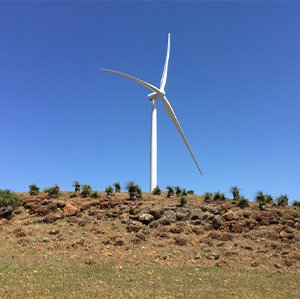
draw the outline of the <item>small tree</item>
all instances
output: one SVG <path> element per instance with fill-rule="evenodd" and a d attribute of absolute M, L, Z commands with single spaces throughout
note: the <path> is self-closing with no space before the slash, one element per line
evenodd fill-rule
<path fill-rule="evenodd" d="M 241 195 L 239 199 L 236 203 L 236 205 L 241 208 L 244 209 L 245 207 L 249 207 L 249 203 L 248 199 L 242 196 Z"/>
<path fill-rule="evenodd" d="M 165 188 L 168 190 L 167 197 L 170 198 L 174 196 L 174 188 L 171 186 L 169 185 Z"/>
<path fill-rule="evenodd" d="M 265 199 L 265 202 L 268 204 L 273 204 L 273 196 L 272 198 L 271 194 L 266 194 L 264 195 Z"/>
<path fill-rule="evenodd" d="M 121 191 L 121 187 L 120 183 L 117 182 L 113 184 L 115 192 L 118 193 Z"/>
<path fill-rule="evenodd" d="M 205 192 L 203 196 L 204 198 L 204 202 L 211 202 L 213 198 L 213 194 L 209 192 Z"/>
<path fill-rule="evenodd" d="M 82 188 L 81 195 L 83 198 L 90 197 L 92 193 L 92 189 L 90 185 L 82 185 Z"/>
<path fill-rule="evenodd" d="M 28 186 L 29 188 L 29 194 L 32 196 L 38 195 L 39 193 L 40 188 L 35 185 L 37 184 L 32 184 Z"/>
<path fill-rule="evenodd" d="M 178 200 L 179 198 L 180 206 L 183 207 L 187 204 L 187 202 L 186 197 L 185 196 L 181 194 L 180 196 L 179 194 Z"/>
<path fill-rule="evenodd" d="M 231 194 L 232 192 L 233 197 L 233 201 L 238 201 L 238 200 L 240 196 L 240 189 L 236 186 L 232 186 L 230 189 Z"/>
<path fill-rule="evenodd" d="M 100 197 L 98 192 L 96 191 L 92 191 L 90 197 L 96 199 Z"/>
<path fill-rule="evenodd" d="M 137 185 L 132 181 L 130 183 L 129 181 L 125 187 L 125 188 L 128 192 L 129 194 L 129 198 L 130 200 L 134 200 L 137 199 L 138 193 L 137 189 Z"/>
<path fill-rule="evenodd" d="M 112 195 L 113 191 L 112 185 L 111 187 L 110 185 L 105 188 L 105 192 L 107 195 L 108 196 Z"/>
<path fill-rule="evenodd" d="M 195 194 L 193 190 L 189 190 L 188 189 L 187 194 L 194 195 Z"/>
<path fill-rule="evenodd" d="M 213 195 L 213 201 L 225 201 L 226 198 L 225 197 L 224 193 L 220 193 L 219 190 L 217 193 L 216 191 Z"/>
<path fill-rule="evenodd" d="M 174 188 L 176 196 L 178 196 L 182 194 L 182 190 L 179 186 L 175 186 Z"/>
<path fill-rule="evenodd" d="M 3 207 L 10 206 L 15 207 L 19 205 L 20 204 L 20 200 L 16 193 L 9 191 L 11 190 L 5 189 L 7 190 L 0 190 L 0 208 Z"/>
<path fill-rule="evenodd" d="M 161 188 L 160 190 L 159 186 L 157 186 L 153 189 L 152 194 L 155 195 L 161 195 Z"/>
<path fill-rule="evenodd" d="M 81 186 L 79 182 L 78 181 L 74 181 L 72 185 L 75 189 L 74 191 L 76 192 L 80 192 L 80 188 Z"/>
<path fill-rule="evenodd" d="M 298 207 L 300 207 L 300 201 L 295 200 L 293 203 L 293 206 Z"/>
<path fill-rule="evenodd" d="M 279 206 L 287 206 L 288 204 L 288 196 L 286 195 L 281 195 L 277 197 L 275 201 L 276 205 Z"/>
<path fill-rule="evenodd" d="M 60 187 L 56 184 L 51 187 L 45 189 L 44 192 L 47 193 L 50 198 L 58 198 L 60 194 Z"/>

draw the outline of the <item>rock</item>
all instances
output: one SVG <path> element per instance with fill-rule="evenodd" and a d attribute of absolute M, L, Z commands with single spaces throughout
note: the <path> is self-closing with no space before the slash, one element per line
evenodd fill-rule
<path fill-rule="evenodd" d="M 221 261 L 217 261 L 215 264 L 215 266 L 219 268 L 223 268 L 227 266 L 228 264 L 229 263 L 225 260 L 219 260 Z"/>
<path fill-rule="evenodd" d="M 204 212 L 200 209 L 193 209 L 191 212 L 191 220 L 202 220 L 204 218 L 205 212 Z"/>
<path fill-rule="evenodd" d="M 223 218 L 227 221 L 237 220 L 238 218 L 238 216 L 231 210 L 227 211 L 224 215 L 223 213 Z"/>
<path fill-rule="evenodd" d="M 66 204 L 64 201 L 55 201 L 55 203 L 57 207 L 62 209 L 63 208 L 67 205 Z"/>
<path fill-rule="evenodd" d="M 43 221 L 46 223 L 53 223 L 58 219 L 59 219 L 61 218 L 57 215 L 53 213 L 48 213 L 50 214 L 46 215 Z"/>
<path fill-rule="evenodd" d="M 174 226 L 170 227 L 169 231 L 172 233 L 177 234 L 179 234 L 183 232 L 183 228 L 177 225 L 178 226 Z"/>
<path fill-rule="evenodd" d="M 177 218 L 176 216 L 176 212 L 172 210 L 165 210 L 163 216 L 164 217 L 165 217 L 172 223 L 176 222 Z"/>
<path fill-rule="evenodd" d="M 168 217 L 164 216 L 157 221 L 159 224 L 166 225 L 170 225 L 171 223 L 170 219 Z"/>
<path fill-rule="evenodd" d="M 189 209 L 181 209 L 177 211 L 176 210 L 176 215 L 177 221 L 187 221 L 190 217 L 191 212 L 190 211 Z"/>
<path fill-rule="evenodd" d="M 196 255 L 195 258 L 196 260 L 200 260 L 202 257 L 200 253 Z"/>
<path fill-rule="evenodd" d="M 201 207 L 202 211 L 211 213 L 217 215 L 221 215 L 221 213 L 222 213 L 224 209 L 222 207 L 210 206 L 203 206 Z"/>
<path fill-rule="evenodd" d="M 221 224 L 220 218 L 222 217 L 219 216 L 215 216 L 212 220 L 211 226 L 212 228 L 217 230 L 218 229 L 220 228 Z"/>
<path fill-rule="evenodd" d="M 287 255 L 288 259 L 292 260 L 296 260 L 299 261 L 300 259 L 300 253 L 298 252 L 292 252 Z"/>
<path fill-rule="evenodd" d="M 156 220 L 152 221 L 149 225 L 150 228 L 155 228 L 159 226 L 161 224 L 157 221 Z"/>
<path fill-rule="evenodd" d="M 187 240 L 185 238 L 179 237 L 178 238 L 174 238 L 176 239 L 174 240 L 176 245 L 180 246 L 184 246 L 187 245 Z"/>
<path fill-rule="evenodd" d="M 129 223 L 128 223 L 127 227 L 127 231 L 130 232 L 138 232 L 141 228 L 142 226 L 143 225 L 138 222 L 131 222 Z"/>
<path fill-rule="evenodd" d="M 142 214 L 141 214 L 138 219 L 138 220 L 144 224 L 148 225 L 146 224 L 148 224 L 155 219 L 153 215 L 146 213 Z"/>
<path fill-rule="evenodd" d="M 161 209 L 152 209 L 149 211 L 149 215 L 150 214 L 155 218 L 153 219 L 157 220 L 161 218 L 163 214 L 163 210 Z"/>
<path fill-rule="evenodd" d="M 286 229 L 282 230 L 279 234 L 280 238 L 283 239 L 293 239 L 294 237 L 294 232 L 293 234 L 292 230 L 288 229 Z"/>
<path fill-rule="evenodd" d="M 223 232 L 213 231 L 208 234 L 208 237 L 214 239 L 222 241 L 231 241 L 233 239 L 233 235 L 229 233 Z"/>
<path fill-rule="evenodd" d="M 125 244 L 124 240 L 120 238 L 121 239 L 116 239 L 114 243 L 115 246 L 123 246 Z"/>
<path fill-rule="evenodd" d="M 60 230 L 58 229 L 53 229 L 49 231 L 48 234 L 51 235 L 56 235 L 60 233 Z"/>
<path fill-rule="evenodd" d="M 6 218 L 2 218 L 1 220 L 0 218 L 0 225 L 4 225 L 8 223 L 8 220 Z"/>
<path fill-rule="evenodd" d="M 252 264 L 251 262 L 251 267 L 258 267 L 259 265 L 259 263 L 257 262 L 253 262 Z"/>
<path fill-rule="evenodd" d="M 68 216 L 67 217 L 76 215 L 79 210 L 78 208 L 70 204 L 65 204 L 67 205 L 63 208 L 63 212 L 62 210 L 64 216 Z"/>
<path fill-rule="evenodd" d="M 219 259 L 219 255 L 215 253 L 211 253 L 211 254 L 206 255 L 206 258 L 211 260 L 215 260 Z"/>
<path fill-rule="evenodd" d="M 14 210 L 11 206 L 7 206 L 7 207 L 0 208 L 0 218 L 10 219 L 12 216 L 13 210 Z"/>
<path fill-rule="evenodd" d="M 243 230 L 239 222 L 235 221 L 237 222 L 231 222 L 230 225 L 230 231 L 233 233 L 242 233 Z"/>

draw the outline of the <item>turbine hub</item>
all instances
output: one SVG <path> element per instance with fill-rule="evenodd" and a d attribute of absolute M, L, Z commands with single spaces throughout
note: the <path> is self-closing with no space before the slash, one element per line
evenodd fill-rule
<path fill-rule="evenodd" d="M 163 91 L 159 92 L 158 94 L 158 92 L 154 92 L 149 94 L 148 96 L 148 100 L 149 100 L 151 101 L 164 96 L 165 94 L 165 92 Z"/>

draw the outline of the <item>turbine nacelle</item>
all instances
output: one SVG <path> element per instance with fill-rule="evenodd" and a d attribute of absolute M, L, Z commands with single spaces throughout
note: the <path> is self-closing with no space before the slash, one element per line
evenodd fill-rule
<path fill-rule="evenodd" d="M 165 92 L 152 92 L 154 93 L 150 93 L 148 96 L 148 100 L 152 101 L 153 100 L 157 99 L 158 98 L 162 98 L 165 94 Z"/>

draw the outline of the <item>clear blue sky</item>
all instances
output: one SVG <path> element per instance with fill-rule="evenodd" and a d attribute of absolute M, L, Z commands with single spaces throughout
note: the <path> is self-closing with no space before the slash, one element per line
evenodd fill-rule
<path fill-rule="evenodd" d="M 159 85 L 166 53 L 167 33 L 171 31 L 171 52 L 166 92 L 204 174 L 200 176 L 185 146 L 160 102 L 158 104 L 158 183 L 163 188 L 169 184 L 182 186 L 200 193 L 219 190 L 228 194 L 231 185 L 237 185 L 248 198 L 253 199 L 256 191 L 260 190 L 273 195 L 288 194 L 291 200 L 300 199 L 300 103 L 300 2 L 53 2 L 0 2 L 0 125 L 1 135 L 0 158 L 0 188 L 9 188 L 16 191 L 24 191 L 31 182 L 43 188 L 56 183 L 66 190 L 70 190 L 73 179 L 92 185 L 94 189 L 102 190 L 117 180 L 123 185 L 131 179 L 140 185 L 144 191 L 149 191 L 149 154 L 151 105 L 147 98 L 148 90 L 120 76 L 98 71 L 102 67 L 112 68 L 132 74 L 155 85 Z"/>

